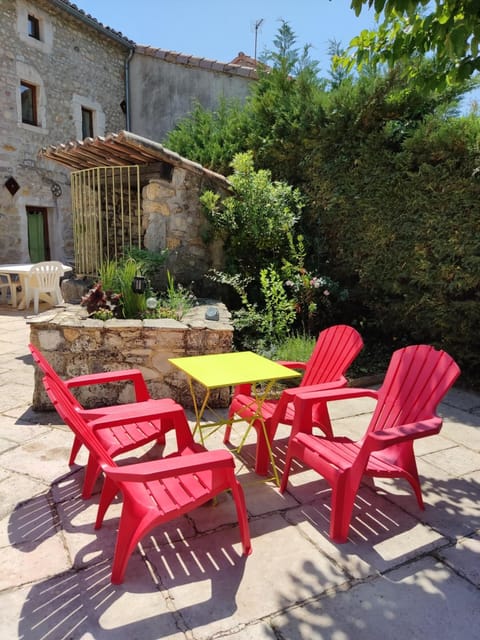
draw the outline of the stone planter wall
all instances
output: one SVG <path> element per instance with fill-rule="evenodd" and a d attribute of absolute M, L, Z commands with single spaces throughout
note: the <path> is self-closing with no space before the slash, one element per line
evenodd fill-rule
<path fill-rule="evenodd" d="M 105 322 L 88 318 L 85 308 L 74 305 L 54 309 L 29 319 L 31 342 L 42 352 L 63 379 L 89 373 L 136 368 L 141 370 L 153 398 L 171 397 L 186 407 L 192 407 L 192 400 L 185 375 L 168 362 L 168 358 L 226 352 L 232 351 L 233 331 L 229 313 L 224 305 L 215 303 L 219 313 L 219 321 L 205 321 L 205 313 L 209 305 L 194 308 L 180 321 L 167 319 L 153 320 L 110 320 Z M 90 407 L 134 401 L 133 389 L 130 383 L 116 383 L 107 385 L 78 388 L 75 393 L 83 406 Z M 52 406 L 43 388 L 41 372 L 36 371 L 32 404 L 34 410 L 50 410 Z M 221 389 L 212 394 L 212 406 L 228 406 L 229 389 Z M 197 390 L 200 399 L 202 391 L 199 386 Z"/>

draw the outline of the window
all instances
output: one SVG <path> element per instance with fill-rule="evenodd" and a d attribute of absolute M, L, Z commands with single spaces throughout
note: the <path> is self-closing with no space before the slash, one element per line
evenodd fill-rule
<path fill-rule="evenodd" d="M 28 35 L 36 40 L 40 40 L 40 24 L 39 19 L 29 13 L 27 20 Z"/>
<path fill-rule="evenodd" d="M 38 125 L 37 116 L 37 87 L 22 81 L 20 84 L 21 104 L 22 116 L 22 122 L 33 125 Z"/>
<path fill-rule="evenodd" d="M 82 124 L 82 138 L 84 139 L 88 137 L 92 138 L 94 137 L 93 116 L 93 111 L 84 107 L 81 108 Z"/>

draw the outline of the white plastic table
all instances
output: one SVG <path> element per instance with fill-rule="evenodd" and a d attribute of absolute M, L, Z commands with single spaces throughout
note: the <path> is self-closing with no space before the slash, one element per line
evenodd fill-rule
<path fill-rule="evenodd" d="M 28 275 L 34 263 L 26 263 L 24 264 L 0 264 L 0 274 L 16 275 L 18 276 L 21 289 L 20 295 L 17 300 L 17 308 L 21 310 L 25 308 L 25 293 L 26 289 L 25 284 L 25 279 Z M 72 271 L 72 267 L 62 264 L 64 274 Z"/>

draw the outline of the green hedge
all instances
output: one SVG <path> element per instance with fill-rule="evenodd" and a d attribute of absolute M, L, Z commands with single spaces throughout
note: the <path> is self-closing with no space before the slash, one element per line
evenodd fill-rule
<path fill-rule="evenodd" d="M 402 336 L 406 341 L 427 342 L 447 350 L 459 363 L 466 379 L 479 381 L 480 376 L 480 162 L 478 146 L 480 126 L 478 117 L 448 119 L 432 118 L 416 127 L 414 133 L 399 142 L 391 123 L 382 124 L 367 131 L 350 131 L 349 127 L 332 120 L 310 161 L 309 180 L 310 204 L 317 213 L 320 232 L 324 239 L 333 276 L 349 286 L 351 292 L 350 309 L 360 309 L 388 336 Z"/>

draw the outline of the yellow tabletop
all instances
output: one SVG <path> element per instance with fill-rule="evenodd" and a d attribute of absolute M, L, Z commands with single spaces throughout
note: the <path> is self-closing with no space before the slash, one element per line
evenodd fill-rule
<path fill-rule="evenodd" d="M 298 377 L 300 373 L 252 352 L 247 351 L 176 358 L 168 359 L 172 364 L 209 389 L 242 384 L 276 380 Z"/>

